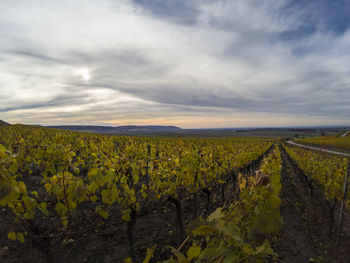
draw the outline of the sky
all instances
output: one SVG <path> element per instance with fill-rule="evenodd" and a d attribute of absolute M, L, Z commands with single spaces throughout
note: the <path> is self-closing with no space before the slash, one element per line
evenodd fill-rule
<path fill-rule="evenodd" d="M 73 0 L 48 1 L 44 0 L 0 0 L 0 119 L 13 123 L 52 125 L 69 124 L 112 125 L 175 125 L 184 128 L 337 125 L 350 125 L 350 2 L 346 0 L 194 0 Z"/>

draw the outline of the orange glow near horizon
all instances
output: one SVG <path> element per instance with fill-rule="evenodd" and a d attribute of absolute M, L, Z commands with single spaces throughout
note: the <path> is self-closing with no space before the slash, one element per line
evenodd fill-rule
<path fill-rule="evenodd" d="M 305 118 L 295 117 L 275 116 L 273 117 L 264 115 L 266 116 L 227 116 L 223 117 L 219 116 L 189 116 L 167 117 L 161 117 L 145 119 L 139 118 L 124 120 L 107 120 L 102 122 L 113 126 L 130 125 L 162 125 L 177 126 L 183 128 L 218 128 L 253 127 L 263 127 L 286 126 L 300 126 L 323 125 L 342 125 L 338 122 L 331 123 L 327 122 L 322 123 L 322 118 L 315 118 L 312 120 Z"/>

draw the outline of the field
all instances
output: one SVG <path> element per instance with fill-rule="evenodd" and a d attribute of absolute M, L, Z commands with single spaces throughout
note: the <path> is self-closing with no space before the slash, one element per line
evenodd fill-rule
<path fill-rule="evenodd" d="M 1 209 L 0 226 L 0 262 L 249 262 L 345 262 L 350 253 L 345 245 L 350 239 L 349 221 L 345 221 L 341 237 L 337 236 L 337 219 L 343 203 L 343 183 L 348 163 L 348 159 L 288 145 L 276 138 L 237 137 L 225 138 L 171 138 L 104 135 L 21 125 L 13 125 L 0 128 L 0 203 Z M 349 202 L 345 201 L 344 208 L 349 209 Z"/>
<path fill-rule="evenodd" d="M 342 151 L 346 152 L 350 152 L 350 133 L 347 131 L 331 136 L 323 136 L 319 137 L 305 138 L 297 140 L 297 142 L 304 143 L 310 145 L 312 145 L 324 147 L 328 148 Z"/>

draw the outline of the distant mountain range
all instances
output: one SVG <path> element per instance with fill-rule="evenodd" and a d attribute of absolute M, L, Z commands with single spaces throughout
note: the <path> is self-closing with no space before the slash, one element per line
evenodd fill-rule
<path fill-rule="evenodd" d="M 0 121 L 0 126 L 9 126 L 10 124 L 1 120 Z"/>
<path fill-rule="evenodd" d="M 184 129 L 174 126 L 169 126 L 151 125 L 145 126 L 131 125 L 119 126 L 115 127 L 111 126 L 81 125 L 59 125 L 51 126 L 33 125 L 38 126 L 60 129 L 96 133 L 104 134 L 127 135 L 137 135 L 175 137 L 217 137 L 246 136 L 250 136 L 257 137 L 261 136 L 266 137 L 304 137 L 326 135 L 336 135 L 346 130 L 350 130 L 350 126 L 325 126 L 303 127 L 302 126 L 296 127 L 267 127 L 263 128 L 259 127 L 231 128 Z M 0 127 L 12 125 L 1 120 L 0 120 Z"/>
<path fill-rule="evenodd" d="M 144 133 L 167 132 L 177 132 L 182 130 L 181 128 L 174 126 L 160 126 L 156 125 L 146 126 L 139 126 L 135 125 L 121 126 L 114 127 L 110 126 L 101 126 L 81 125 L 62 125 L 58 126 L 48 126 L 46 127 L 53 128 L 71 130 L 76 131 L 95 132 L 99 133 L 116 134 L 128 134 L 133 133 L 137 134 Z"/>

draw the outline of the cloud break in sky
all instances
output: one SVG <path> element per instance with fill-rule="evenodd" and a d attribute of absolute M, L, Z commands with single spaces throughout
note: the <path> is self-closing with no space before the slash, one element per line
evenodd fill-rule
<path fill-rule="evenodd" d="M 40 124 L 46 125 L 61 124 L 90 124 L 103 125 L 148 124 L 177 125 L 184 128 L 313 125 L 350 125 L 350 3 L 346 0 L 225 0 L 221 1 L 199 0 L 138 0 L 130 1 L 84 0 L 38 1 L 0 0 L 0 118 L 11 123 Z"/>

